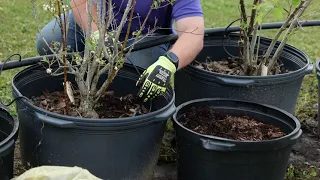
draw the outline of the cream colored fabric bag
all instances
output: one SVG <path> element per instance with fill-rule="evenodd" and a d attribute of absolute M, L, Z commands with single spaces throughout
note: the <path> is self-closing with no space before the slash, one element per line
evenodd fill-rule
<path fill-rule="evenodd" d="M 36 167 L 29 170 L 25 172 L 21 175 L 18 177 L 11 179 L 14 180 L 103 180 L 99 178 L 98 178 L 91 174 L 88 170 L 80 168 L 81 167 L 72 167 L 52 166 L 39 166 L 41 167 Z"/>

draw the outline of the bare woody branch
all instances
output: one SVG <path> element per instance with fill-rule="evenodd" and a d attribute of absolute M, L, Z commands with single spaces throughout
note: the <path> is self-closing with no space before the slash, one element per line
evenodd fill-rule
<path fill-rule="evenodd" d="M 275 45 L 282 33 L 283 32 L 285 31 L 287 27 L 290 23 L 299 10 L 301 9 L 305 1 L 306 0 L 301 0 L 300 2 L 289 16 L 286 20 L 282 26 L 278 31 L 274 38 L 273 38 L 271 43 L 263 57 L 263 59 L 262 63 L 266 63 L 271 54 L 273 50 Z"/>
<path fill-rule="evenodd" d="M 286 32 L 286 33 L 281 43 L 277 49 L 275 53 L 270 61 L 268 65 L 268 72 L 270 72 L 274 65 L 276 61 L 280 56 L 280 54 L 282 51 L 284 47 L 288 40 L 289 35 L 295 30 L 298 24 L 298 21 L 300 17 L 304 12 L 309 5 L 311 1 L 312 0 L 301 0 L 302 4 L 303 2 L 302 6 L 297 14 L 294 16 L 293 21 L 290 26 Z"/>
<path fill-rule="evenodd" d="M 242 27 L 245 27 L 245 29 L 242 30 L 243 34 L 243 39 L 242 41 L 243 45 L 243 49 L 242 58 L 244 67 L 244 71 L 247 72 L 247 70 L 251 63 L 249 57 L 249 39 L 246 28 L 248 24 L 247 21 L 246 9 L 245 8 L 244 0 L 240 0 L 240 9 L 241 19 Z"/>
<path fill-rule="evenodd" d="M 253 5 L 252 10 L 250 24 L 248 28 L 248 35 L 249 37 L 252 33 L 252 38 L 251 42 L 249 55 L 249 59 L 252 63 L 251 64 L 255 66 L 257 61 L 257 59 L 255 59 L 255 54 L 254 56 L 255 50 L 255 49 L 258 33 L 258 29 L 259 23 L 255 22 L 257 23 L 254 22 L 256 17 L 257 12 L 256 7 L 257 6 L 260 4 L 261 0 L 254 0 Z"/>
<path fill-rule="evenodd" d="M 88 0 L 86 3 L 87 15 L 88 20 L 87 25 L 87 29 L 85 37 L 85 47 L 83 61 L 80 68 L 80 77 L 84 78 L 84 76 L 90 60 L 90 52 L 89 48 L 91 48 L 92 47 L 88 45 L 91 39 L 91 31 L 92 25 L 91 27 L 92 19 L 92 5 L 93 1 L 92 0 Z"/>
<path fill-rule="evenodd" d="M 254 23 L 256 16 L 257 8 L 255 6 L 259 5 L 261 0 L 254 0 L 253 5 L 251 12 L 250 23 L 249 25 L 247 34 L 250 35 L 252 32 L 254 28 L 253 25 L 254 27 Z"/>
<path fill-rule="evenodd" d="M 134 9 L 136 4 L 136 0 L 134 0 L 133 5 L 131 8 L 132 1 L 133 0 L 129 0 L 127 4 L 127 6 L 124 12 L 123 17 L 117 30 L 117 33 L 115 37 L 115 43 L 118 43 L 120 35 L 124 26 L 127 20 L 126 19 L 131 9 L 131 12 L 128 25 L 127 31 L 124 44 L 123 43 L 121 53 L 119 56 L 115 56 L 116 60 L 117 60 L 117 64 L 122 62 L 118 62 L 120 61 L 123 61 L 123 57 L 124 48 L 128 39 L 130 33 L 130 29 L 132 21 Z M 117 65 L 110 73 L 109 71 L 109 76 L 105 82 L 102 85 L 98 91 L 96 95 L 96 101 L 100 98 L 105 90 L 106 89 L 107 89 L 114 78 L 119 67 Z M 116 44 L 114 46 L 115 48 L 114 55 L 116 51 L 117 52 L 118 52 L 117 47 L 119 46 Z M 109 63 L 113 64 L 113 60 Z"/>

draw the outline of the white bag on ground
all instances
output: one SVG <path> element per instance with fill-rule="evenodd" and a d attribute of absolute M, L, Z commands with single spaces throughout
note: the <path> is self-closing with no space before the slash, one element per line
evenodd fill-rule
<path fill-rule="evenodd" d="M 91 174 L 88 170 L 80 168 L 81 167 L 73 167 L 53 166 L 39 166 L 41 167 L 36 167 L 29 170 L 25 172 L 21 175 L 18 177 L 11 179 L 14 180 L 103 180 L 99 178 L 98 178 Z"/>

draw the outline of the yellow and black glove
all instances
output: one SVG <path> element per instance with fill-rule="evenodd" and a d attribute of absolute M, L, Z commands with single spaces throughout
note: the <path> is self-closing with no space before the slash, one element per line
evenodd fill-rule
<path fill-rule="evenodd" d="M 165 56 L 160 56 L 159 59 L 145 70 L 139 79 L 136 84 L 137 86 L 141 87 L 140 91 L 138 92 L 138 96 L 143 99 L 144 102 L 151 100 L 158 96 L 162 96 L 164 94 L 168 87 L 172 86 L 173 88 L 174 80 L 174 75 L 177 70 L 177 65 L 176 65 Z"/>

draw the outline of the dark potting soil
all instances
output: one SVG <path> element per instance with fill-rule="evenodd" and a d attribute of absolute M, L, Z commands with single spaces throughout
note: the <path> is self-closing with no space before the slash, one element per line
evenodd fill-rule
<path fill-rule="evenodd" d="M 212 108 L 208 107 L 193 107 L 188 110 L 184 116 L 180 121 L 185 127 L 190 129 L 201 134 L 210 135 L 221 137 L 234 140 L 245 141 L 258 141 L 269 140 L 281 137 L 287 135 L 279 128 L 271 125 L 265 124 L 249 117 L 244 116 L 240 117 L 227 115 L 222 115 L 215 112 Z"/>
<path fill-rule="evenodd" d="M 244 69 L 240 62 L 239 58 L 229 57 L 229 58 L 221 60 L 222 61 L 202 62 L 195 61 L 193 62 L 193 66 L 195 66 L 197 68 L 209 71 L 223 74 L 232 75 L 243 76 L 247 74 L 244 71 Z M 277 62 L 273 69 L 270 73 L 269 75 L 273 75 L 286 73 L 288 72 L 290 72 Z"/>
<path fill-rule="evenodd" d="M 113 91 L 108 91 L 104 97 L 101 97 L 95 110 L 98 114 L 100 118 L 115 118 L 130 117 L 145 114 L 150 111 L 145 107 L 143 105 L 142 101 L 136 96 L 129 94 L 125 96 L 119 97 L 115 96 Z M 65 115 L 65 108 L 67 104 L 64 99 L 64 91 L 57 91 L 55 92 L 44 92 L 42 96 L 32 97 L 32 100 L 35 105 L 41 108 L 58 114 Z M 75 105 L 69 102 L 69 111 L 68 116 L 80 117 L 83 115 L 79 111 L 80 99 L 80 95 L 79 91 L 74 91 Z"/>

